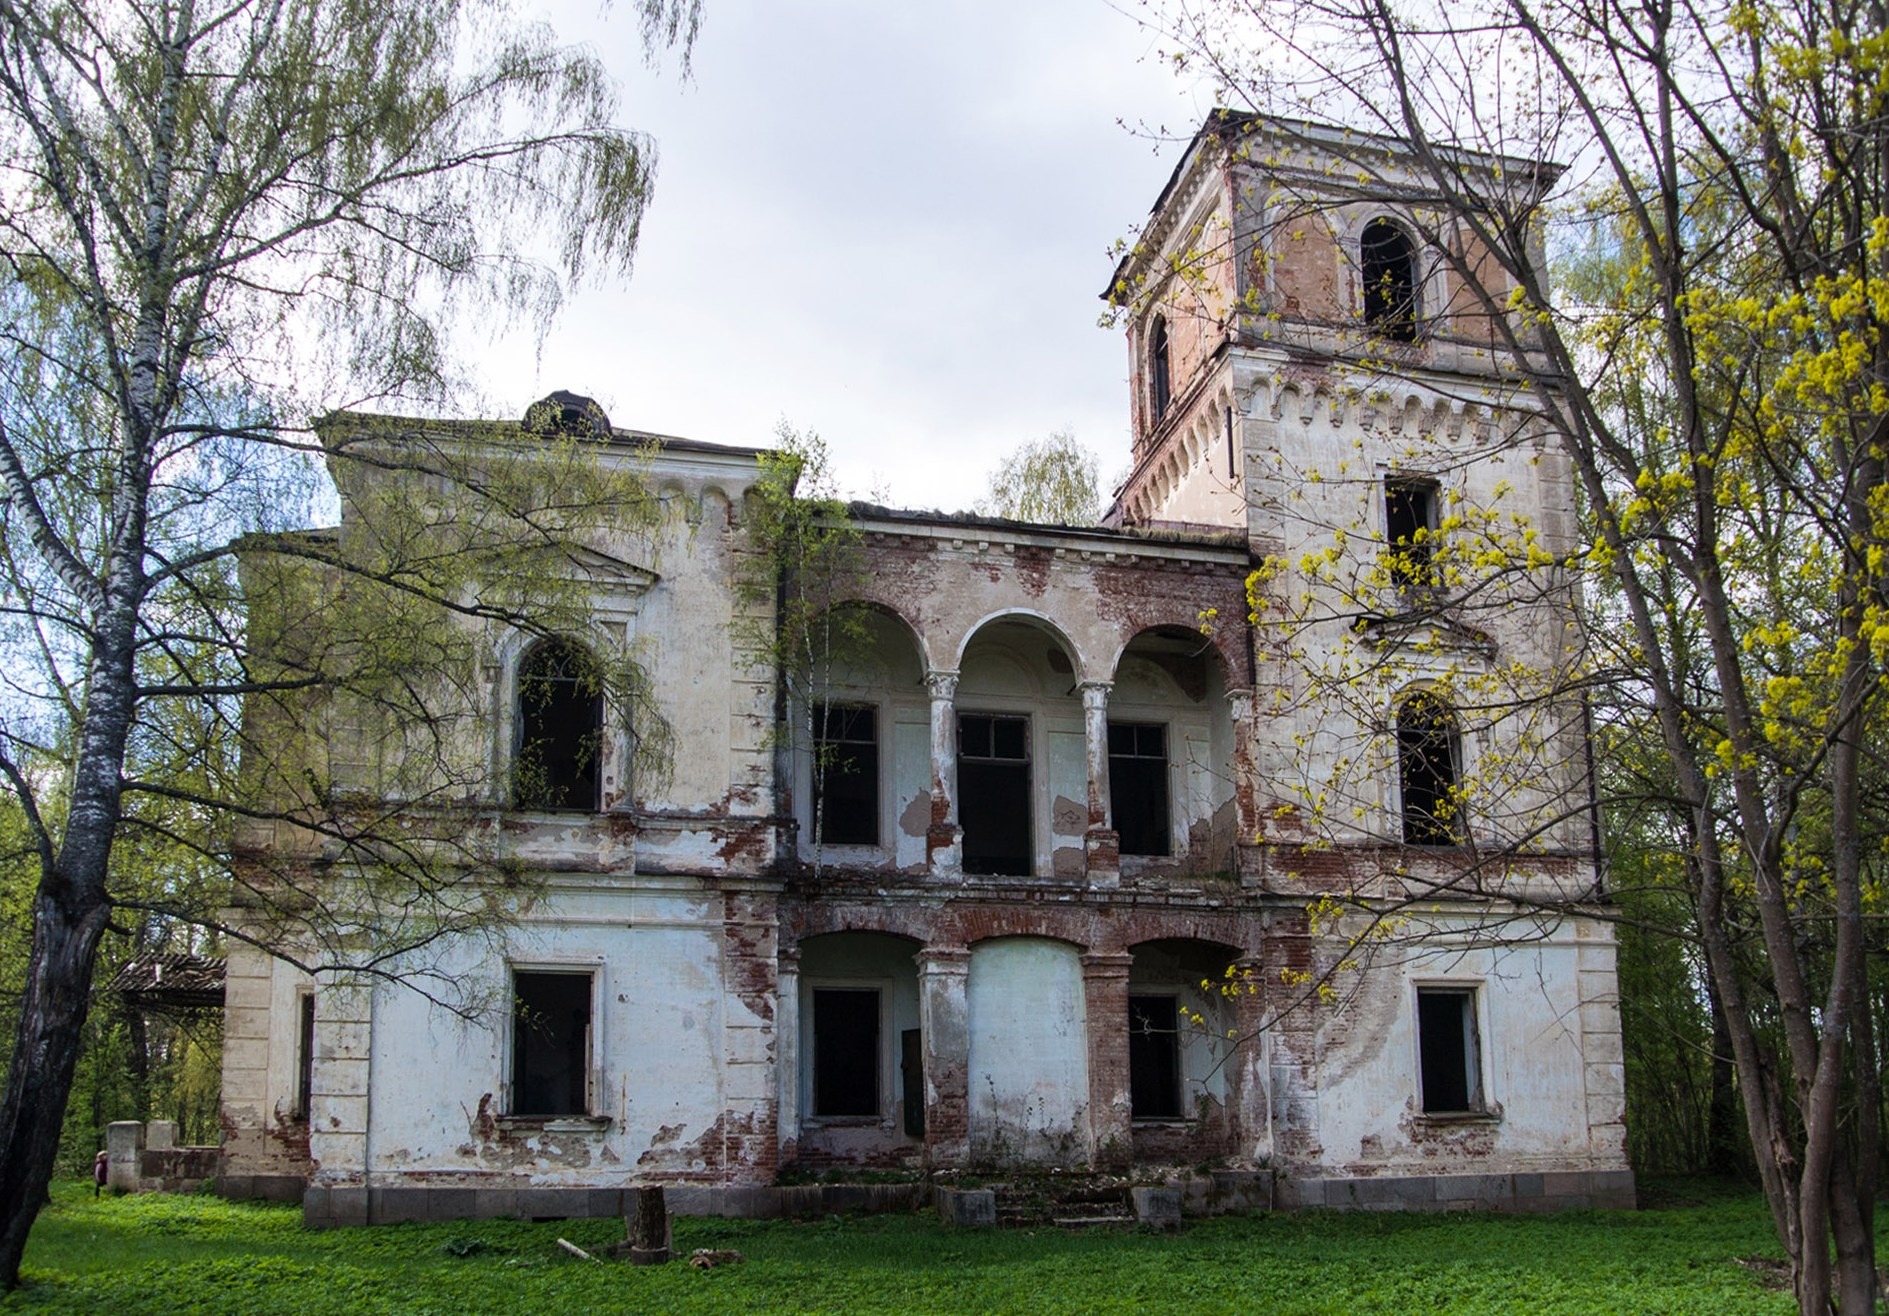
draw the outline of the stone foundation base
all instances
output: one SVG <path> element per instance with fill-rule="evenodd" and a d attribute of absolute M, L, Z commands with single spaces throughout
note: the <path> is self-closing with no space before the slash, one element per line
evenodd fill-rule
<path fill-rule="evenodd" d="M 1280 1180 L 1276 1188 L 1276 1203 L 1281 1209 L 1310 1208 L 1381 1210 L 1472 1210 L 1506 1212 L 1529 1212 L 1580 1209 L 1636 1209 L 1637 1197 L 1633 1173 L 1628 1170 L 1367 1178 Z"/>
<path fill-rule="evenodd" d="M 635 1189 L 512 1187 L 336 1187 L 309 1185 L 302 1200 L 304 1226 L 315 1228 L 416 1221 L 493 1218 L 546 1219 L 623 1217 L 633 1207 Z M 929 1184 L 872 1185 L 730 1186 L 664 1184 L 666 1205 L 675 1215 L 756 1218 L 812 1217 L 838 1213 L 891 1213 L 916 1211 L 932 1201 Z"/>
<path fill-rule="evenodd" d="M 308 1188 L 307 1180 L 297 1175 L 225 1175 L 216 1180 L 215 1189 L 217 1195 L 232 1200 L 260 1200 L 277 1203 L 301 1203 Z"/>
<path fill-rule="evenodd" d="M 1287 1180 L 1266 1171 L 1226 1171 L 1168 1181 L 1167 1190 L 1177 1193 L 1183 1215 L 1200 1216 L 1269 1209 L 1456 1210 L 1527 1212 L 1578 1209 L 1632 1209 L 1637 1205 L 1633 1173 L 1624 1170 L 1505 1174 Z M 634 1189 L 462 1186 L 336 1187 L 308 1184 L 300 1197 L 305 1225 L 312 1228 L 483 1218 L 544 1219 L 623 1217 L 633 1206 Z M 874 1185 L 731 1186 L 664 1184 L 667 1205 L 675 1215 L 759 1218 L 814 1217 L 838 1213 L 901 1213 L 936 1207 L 940 1202 L 929 1183 Z M 281 1201 L 298 1200 L 279 1176 L 223 1179 L 218 1187 L 225 1196 L 255 1196 Z"/>

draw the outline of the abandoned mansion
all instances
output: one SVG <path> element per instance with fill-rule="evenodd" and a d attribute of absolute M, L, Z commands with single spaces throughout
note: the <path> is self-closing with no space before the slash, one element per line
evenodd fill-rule
<path fill-rule="evenodd" d="M 1553 397 L 1519 383 L 1494 260 L 1421 204 L 1404 147 L 1309 125 L 1219 112 L 1197 134 L 1107 287 L 1130 346 L 1132 470 L 1100 526 L 1071 527 L 856 504 L 844 515 L 850 563 L 822 581 L 840 639 L 811 667 L 778 642 L 796 587 L 751 588 L 768 453 L 616 429 L 586 397 L 554 393 L 515 425 L 336 414 L 322 437 L 467 452 L 501 432 L 514 452 L 577 431 L 589 457 L 648 489 L 652 510 L 571 557 L 588 614 L 565 632 L 528 634 L 467 606 L 478 730 L 452 742 L 484 792 L 468 806 L 522 897 L 511 914 L 426 945 L 432 972 L 479 1006 L 455 1009 L 394 973 L 308 972 L 251 944 L 230 945 L 225 986 L 223 1190 L 301 1199 L 311 1224 L 458 1216 L 619 1214 L 627 1187 L 660 1182 L 682 1210 L 760 1213 L 790 1184 L 857 1169 L 922 1175 L 1031 1165 L 1237 1181 L 1242 1204 L 1522 1208 L 1631 1205 L 1614 944 L 1604 905 L 1583 710 L 1556 679 L 1573 665 L 1572 588 L 1555 561 L 1574 536 L 1573 476 L 1539 418 Z M 368 791 L 377 749 L 339 696 L 310 706 L 300 742 L 333 793 Z M 304 861 L 344 884 L 352 858 L 318 830 L 258 821 L 238 835 L 238 869 Z M 401 464 L 334 460 L 343 540 L 368 535 Z M 633 702 L 585 680 L 595 654 L 631 654 L 643 675 Z M 674 745 L 662 772 L 634 770 L 652 718 Z M 1462 167 L 1507 170 L 1545 193 L 1552 168 L 1486 159 Z"/>

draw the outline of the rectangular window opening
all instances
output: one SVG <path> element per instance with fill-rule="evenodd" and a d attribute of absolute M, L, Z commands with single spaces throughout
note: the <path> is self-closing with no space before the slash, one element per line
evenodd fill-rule
<path fill-rule="evenodd" d="M 827 704 L 815 708 L 815 751 L 817 836 L 820 843 L 831 845 L 876 845 L 880 842 L 878 741 L 876 731 L 876 709 L 869 705 Z"/>
<path fill-rule="evenodd" d="M 813 1115 L 820 1117 L 876 1117 L 881 1113 L 879 1090 L 880 1048 L 880 992 L 875 989 L 816 988 L 813 993 Z"/>
<path fill-rule="evenodd" d="M 1173 852 L 1166 731 L 1165 725 L 1110 722 L 1108 728 L 1109 774 L 1111 813 L 1122 855 L 1167 856 Z"/>
<path fill-rule="evenodd" d="M 514 1005 L 512 1023 L 512 1114 L 529 1117 L 585 1115 L 589 1112 L 588 1093 L 591 1049 L 593 976 L 587 972 L 518 971 L 513 974 Z"/>
<path fill-rule="evenodd" d="M 962 834 L 964 872 L 983 875 L 1027 876 L 1033 873 L 1031 802 L 1032 779 L 1029 752 L 1029 725 L 1027 717 L 967 714 L 958 717 L 959 755 L 959 816 Z"/>
<path fill-rule="evenodd" d="M 311 1111 L 315 1028 L 315 995 L 310 992 L 300 995 L 298 1003 L 297 1079 L 293 1114 L 295 1119 L 308 1120 Z"/>
<path fill-rule="evenodd" d="M 1420 1068 L 1421 1106 L 1424 1114 L 1476 1114 L 1485 1109 L 1481 1081 L 1480 1044 L 1473 988 L 1420 988 L 1417 993 Z"/>
<path fill-rule="evenodd" d="M 1390 574 L 1394 585 L 1404 593 L 1433 588 L 1437 585 L 1433 550 L 1437 521 L 1438 485 L 1430 480 L 1387 480 L 1385 486 L 1386 544 Z"/>
<path fill-rule="evenodd" d="M 1131 1113 L 1134 1120 L 1174 1119 L 1182 1117 L 1179 1032 L 1179 999 L 1172 995 L 1131 995 L 1129 999 L 1129 1057 Z"/>

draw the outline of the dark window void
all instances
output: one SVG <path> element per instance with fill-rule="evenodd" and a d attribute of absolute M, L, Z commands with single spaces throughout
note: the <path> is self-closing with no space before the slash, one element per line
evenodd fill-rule
<path fill-rule="evenodd" d="M 1420 988 L 1417 993 L 1422 1111 L 1427 1114 L 1455 1114 L 1480 1112 L 1483 1108 L 1479 1039 L 1475 1006 L 1475 991 L 1471 988 Z"/>
<path fill-rule="evenodd" d="M 587 1113 L 588 1072 L 590 1067 L 592 976 L 587 973 L 545 972 L 515 972 L 512 1052 L 513 1114 L 525 1116 L 581 1115 Z"/>
<path fill-rule="evenodd" d="M 518 685 L 518 745 L 514 794 L 521 808 L 595 811 L 599 806 L 599 771 L 602 742 L 603 705 L 599 674 L 594 660 L 581 647 L 560 641 L 547 641 L 532 649 L 521 664 Z"/>
<path fill-rule="evenodd" d="M 312 1100 L 315 1023 L 315 997 L 311 992 L 300 996 L 299 1001 L 297 1073 L 294 1113 L 295 1118 L 305 1120 L 309 1118 Z"/>
<path fill-rule="evenodd" d="M 1158 423 L 1164 416 L 1171 401 L 1171 379 L 1170 348 L 1168 327 L 1164 317 L 1156 316 L 1153 322 L 1150 335 L 1149 362 L 1152 414 L 1153 422 Z"/>
<path fill-rule="evenodd" d="M 1453 715 L 1448 705 L 1435 695 L 1423 691 L 1408 698 L 1398 710 L 1397 733 L 1404 841 L 1418 845 L 1453 845 L 1462 843 L 1463 835 L 1457 765 L 1459 750 Z"/>
<path fill-rule="evenodd" d="M 903 1129 L 908 1136 L 922 1138 L 925 1132 L 924 1079 L 923 1051 L 921 1031 L 916 1028 L 901 1031 L 901 1080 L 903 1092 Z"/>
<path fill-rule="evenodd" d="M 1129 999 L 1129 1058 L 1132 1119 L 1176 1119 L 1182 1115 L 1178 1032 L 1179 1010 L 1178 998 L 1170 995 L 1131 995 Z"/>
<path fill-rule="evenodd" d="M 1166 727 L 1159 724 L 1110 723 L 1108 727 L 1109 773 L 1111 812 L 1122 855 L 1167 856 L 1172 852 Z"/>
<path fill-rule="evenodd" d="M 813 1115 L 825 1117 L 870 1117 L 880 1115 L 879 1084 L 880 995 L 876 989 L 815 989 L 813 993 Z"/>
<path fill-rule="evenodd" d="M 1025 876 L 1032 874 L 1031 777 L 1027 718 L 967 714 L 959 717 L 959 816 L 963 834 L 963 865 L 967 874 Z"/>
<path fill-rule="evenodd" d="M 879 841 L 879 776 L 876 711 L 872 706 L 822 705 L 815 709 L 815 749 L 817 833 L 820 843 L 838 845 L 877 845 Z"/>
<path fill-rule="evenodd" d="M 1409 237 L 1396 225 L 1383 219 L 1366 224 L 1360 239 L 1360 262 L 1363 284 L 1365 322 L 1372 331 L 1386 338 L 1402 341 L 1415 340 L 1417 318 L 1415 249 Z"/>
<path fill-rule="evenodd" d="M 1436 586 L 1434 551 L 1438 487 L 1431 481 L 1393 480 L 1385 483 L 1386 542 L 1389 570 L 1394 585 L 1402 591 L 1412 592 Z"/>

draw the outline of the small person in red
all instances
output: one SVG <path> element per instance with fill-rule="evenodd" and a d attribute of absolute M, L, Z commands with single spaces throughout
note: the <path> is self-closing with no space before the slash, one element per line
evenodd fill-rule
<path fill-rule="evenodd" d="M 101 1149 L 95 1157 L 93 1172 L 95 1188 L 95 1200 L 99 1196 L 108 1179 L 109 1161 L 109 1152 Z"/>

